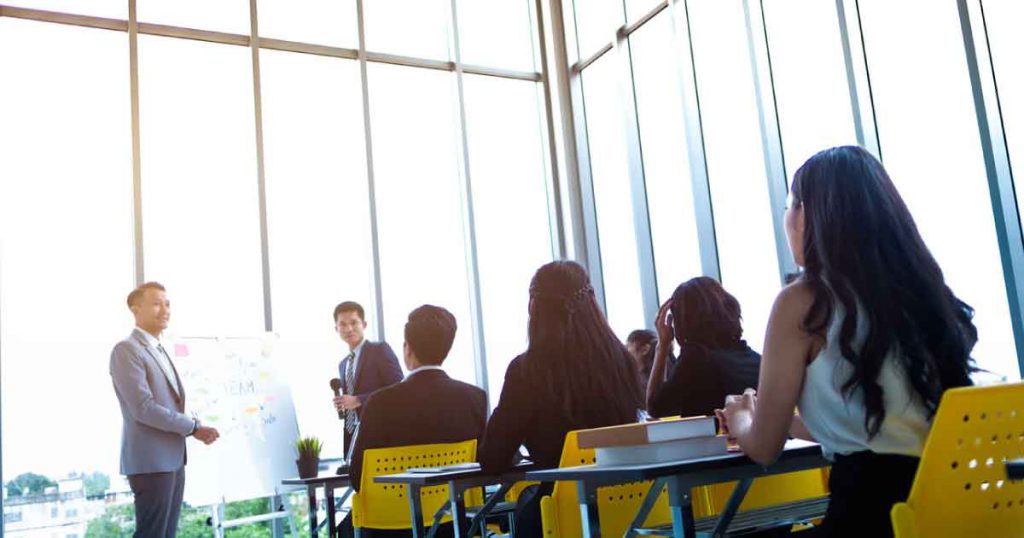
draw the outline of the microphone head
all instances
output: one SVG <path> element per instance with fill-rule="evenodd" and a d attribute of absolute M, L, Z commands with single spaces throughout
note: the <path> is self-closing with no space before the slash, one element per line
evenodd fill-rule
<path fill-rule="evenodd" d="M 340 379 L 336 378 L 332 378 L 330 381 L 330 386 L 332 390 L 337 391 L 341 389 L 342 387 L 342 383 Z"/>

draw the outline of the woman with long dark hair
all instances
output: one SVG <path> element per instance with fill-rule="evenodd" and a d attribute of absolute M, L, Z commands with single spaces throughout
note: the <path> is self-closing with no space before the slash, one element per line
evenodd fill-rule
<path fill-rule="evenodd" d="M 760 356 L 748 346 L 742 338 L 741 310 L 738 301 L 714 279 L 702 276 L 688 280 L 677 287 L 670 299 L 663 304 L 658 314 L 656 324 L 659 334 L 658 343 L 646 391 L 647 410 L 650 415 L 660 417 L 675 415 L 688 416 L 713 414 L 714 409 L 720 406 L 726 395 L 742 392 L 746 387 L 757 387 Z M 669 361 L 673 339 L 680 345 L 679 358 L 675 366 L 670 368 Z"/>
<path fill-rule="evenodd" d="M 638 378 L 634 364 L 626 349 L 610 328 L 595 299 L 588 275 L 583 267 L 572 261 L 557 261 L 542 266 L 533 277 L 530 287 L 528 334 L 529 348 L 508 365 L 499 402 L 490 419 L 478 458 L 484 470 L 491 473 L 505 471 L 513 466 L 521 445 L 525 445 L 533 461 L 544 468 L 558 466 L 565 435 L 570 431 L 634 422 L 642 405 Z M 540 535 L 539 498 L 551 492 L 551 484 L 544 484 L 525 501 L 521 500 L 517 516 L 517 532 L 527 536 Z"/>
<path fill-rule="evenodd" d="M 760 374 L 760 390 L 729 397 L 720 416 L 747 456 L 765 464 L 777 458 L 788 433 L 817 440 L 833 463 L 830 480 L 831 499 L 822 528 L 823 536 L 892 536 L 890 506 L 907 498 L 926 436 L 944 390 L 971 384 L 971 351 L 977 340 L 972 309 L 949 290 L 939 267 L 923 241 L 908 210 L 880 162 L 860 147 L 837 147 L 817 153 L 795 173 L 785 220 L 790 247 L 803 273 L 777 296 L 769 321 Z M 794 419 L 794 406 L 799 407 L 800 417 Z"/>

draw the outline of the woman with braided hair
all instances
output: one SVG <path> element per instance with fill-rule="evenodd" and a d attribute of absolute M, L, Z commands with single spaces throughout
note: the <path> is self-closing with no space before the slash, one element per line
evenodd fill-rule
<path fill-rule="evenodd" d="M 535 463 L 543 467 L 554 467 L 558 465 L 565 436 L 569 431 L 634 422 L 643 403 L 634 360 L 609 326 L 595 299 L 586 270 L 574 261 L 557 261 L 542 266 L 533 277 L 530 287 L 528 334 L 528 349 L 509 364 L 498 405 L 492 414 L 478 456 L 484 470 L 491 473 L 502 472 L 513 466 L 521 445 L 525 445 Z M 516 532 L 525 536 L 541 536 L 539 498 L 551 492 L 552 484 L 542 484 L 537 490 L 521 496 L 516 516 Z"/>

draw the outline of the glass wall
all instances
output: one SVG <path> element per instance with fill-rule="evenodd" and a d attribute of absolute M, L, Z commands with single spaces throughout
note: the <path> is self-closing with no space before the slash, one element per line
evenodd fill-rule
<path fill-rule="evenodd" d="M 124 34 L 69 26 L 45 24 L 0 17 L 0 69 L 6 82 L 0 85 L 0 100 L 19 105 L 0 108 L 0 360 L 3 476 L 6 484 L 28 471 L 56 479 L 66 477 L 68 473 L 99 470 L 113 477 L 119 467 L 120 413 L 111 385 L 108 367 L 112 345 L 129 334 L 133 325 L 124 300 L 133 286 L 131 130 L 128 73 L 124 62 L 129 50 Z"/>
<path fill-rule="evenodd" d="M 820 150 L 833 146 L 857 144 L 837 13 L 835 3 L 812 0 L 774 0 L 763 3 L 768 42 L 772 63 L 772 72 L 782 138 L 787 178 L 791 181 L 794 173 L 804 161 Z"/>
<path fill-rule="evenodd" d="M 331 312 L 342 299 L 354 300 L 367 307 L 368 337 L 379 336 L 372 277 L 371 230 L 359 68 L 356 61 L 276 51 L 262 51 L 260 56 L 271 297 L 274 330 L 279 336 L 278 351 L 290 361 L 287 369 L 295 403 L 300 431 L 330 431 L 337 427 L 338 419 L 333 407 L 325 404 L 327 379 L 339 376 L 338 363 L 347 351 L 335 331 Z M 329 436 L 324 450 L 329 454 L 340 454 L 340 436 Z"/>
<path fill-rule="evenodd" d="M 784 237 L 774 232 L 781 227 L 782 208 L 774 206 L 768 194 L 784 180 L 766 173 L 782 162 L 787 186 L 797 168 L 812 154 L 835 145 L 880 143 L 882 157 L 954 291 L 975 308 L 980 340 L 974 354 L 980 366 L 1012 379 L 1020 377 L 1020 354 L 1011 327 L 1024 321 L 1009 306 L 1021 283 L 1005 280 L 1003 266 L 1023 245 L 998 246 L 999 226 L 1019 226 L 1018 222 L 996 223 L 979 131 L 957 3 L 864 1 L 841 17 L 835 2 L 795 1 L 689 0 L 665 3 L 626 0 L 598 3 L 576 1 L 566 34 L 577 41 L 578 55 L 569 72 L 585 119 L 573 132 L 589 146 L 589 158 L 582 161 L 593 182 L 596 225 L 586 232 L 598 241 L 609 318 L 618 333 L 645 319 L 640 290 L 653 283 L 663 301 L 677 282 L 706 271 L 717 278 L 742 304 L 746 339 L 760 350 L 771 305 L 780 287 Z M 985 37 L 991 49 L 1002 123 L 1012 166 L 1024 160 L 1024 130 L 1019 37 L 1012 24 L 1022 15 L 1013 1 L 982 0 L 985 21 L 972 21 L 972 31 Z M 648 211 L 654 259 L 639 259 L 633 224 L 636 211 Z M 646 205 L 630 199 L 628 171 L 642 164 L 647 190 Z M 711 200 L 694 195 L 694 171 L 706 172 Z M 626 126 L 632 116 L 634 106 L 640 133 L 635 141 Z M 606 47 L 624 33 L 630 46 Z M 651 263 L 656 270 L 651 284 L 644 269 Z M 717 259 L 718 267 L 702 267 L 700 260 Z M 623 100 L 619 87 L 635 90 Z M 909 28 L 919 37 L 905 40 Z"/>
<path fill-rule="evenodd" d="M 460 167 L 456 104 L 449 76 L 442 72 L 408 69 L 387 65 L 372 65 L 369 74 L 376 182 L 380 230 L 382 281 L 385 315 L 383 326 L 388 339 L 397 344 L 401 339 L 408 312 L 424 303 L 444 306 L 454 314 L 459 324 L 455 342 L 446 364 L 450 373 L 464 381 L 472 382 L 474 378 L 472 363 L 472 334 L 470 328 L 470 291 L 467 287 L 467 253 L 463 234 L 459 187 Z M 416 92 L 407 92 L 410 87 L 418 88 Z"/>
<path fill-rule="evenodd" d="M 682 74 L 678 65 L 678 52 L 673 50 L 673 29 L 669 14 L 663 12 L 629 37 L 636 95 L 636 104 L 655 265 L 659 301 L 668 300 L 678 284 L 702 273 L 695 216 L 690 162 L 685 149 L 688 143 L 684 127 L 680 82 Z"/>
<path fill-rule="evenodd" d="M 760 351 L 771 302 L 780 288 L 780 209 L 768 197 L 813 153 L 833 145 L 879 142 L 882 157 L 953 290 L 976 309 L 978 366 L 1019 379 L 1017 282 L 1005 280 L 1003 267 L 1024 245 L 999 245 L 996 234 L 1015 224 L 995 221 L 988 175 L 956 2 L 862 0 L 842 24 L 834 2 L 807 0 L 582 0 L 562 2 L 569 67 L 564 73 L 540 73 L 540 30 L 533 0 L 485 3 L 469 0 L 294 0 L 138 2 L 140 34 L 130 39 L 124 1 L 10 0 L 0 9 L 0 102 L 0 140 L 0 380 L 3 481 L 34 473 L 56 481 L 97 472 L 114 480 L 108 487 L 90 477 L 89 494 L 128 489 L 117 477 L 120 419 L 108 372 L 109 348 L 133 326 L 124 296 L 139 279 L 167 284 L 175 308 L 170 332 L 179 337 L 254 336 L 273 331 L 301 430 L 326 440 L 325 457 L 340 456 L 340 427 L 326 388 L 345 352 L 328 313 L 346 298 L 366 306 L 369 337 L 386 339 L 400 357 L 407 312 L 426 301 L 454 312 L 460 328 L 446 368 L 454 378 L 484 385 L 495 401 L 509 360 L 526 349 L 529 280 L 540 265 L 561 255 L 553 240 L 599 246 L 600 266 L 589 268 L 602 285 L 608 319 L 621 338 L 653 317 L 650 289 L 663 301 L 680 282 L 704 272 L 719 279 L 742 303 L 746 339 Z M 1024 163 L 1024 72 L 1021 68 L 1020 6 L 1010 0 L 978 0 L 986 19 L 971 23 L 990 45 L 1005 143 L 1018 178 Z M 560 237 L 550 218 L 594 213 L 580 237 Z M 575 124 L 544 98 L 548 94 L 573 100 Z M 579 163 L 551 162 L 564 146 L 587 149 Z M 100 505 L 76 521 L 83 535 L 90 519 L 112 518 Z M 72 395 L 51 405 L 39 394 Z M 254 29 L 262 41 L 253 53 L 249 36 Z M 68 424 L 49 433 L 38 424 Z M 593 207 L 568 206 L 592 199 Z"/>
<path fill-rule="evenodd" d="M 473 2 L 452 2 L 364 2 L 367 61 L 359 62 L 357 2 L 257 0 L 234 0 L 212 7 L 193 1 L 170 4 L 138 2 L 138 22 L 137 52 L 130 53 L 126 3 L 28 0 L 0 6 L 0 100 L 14 104 L 0 111 L 0 347 L 3 481 L 40 475 L 43 486 L 85 476 L 91 503 L 74 522 L 79 537 L 130 520 L 131 512 L 107 511 L 103 503 L 125 504 L 127 485 L 119 476 L 120 415 L 108 372 L 110 349 L 133 328 L 125 297 L 139 279 L 165 283 L 174 308 L 168 337 L 256 337 L 268 330 L 276 335 L 274 357 L 290 388 L 300 431 L 325 440 L 323 459 L 341 456 L 341 425 L 331 404 L 328 384 L 347 350 L 335 332 L 331 312 L 340 300 L 358 300 L 366 309 L 369 338 L 387 340 L 401 360 L 404 324 L 410 309 L 428 302 L 453 311 L 460 327 L 445 368 L 451 376 L 499 393 L 508 361 L 525 349 L 529 278 L 538 267 L 558 256 L 549 219 L 552 164 L 538 56 L 540 34 L 532 0 L 504 0 L 487 9 Z M 133 137 L 133 64 L 137 64 L 138 137 Z M 252 21 L 265 42 L 255 57 L 249 43 Z M 111 25 L 93 16 L 120 20 L 121 31 L 90 27 Z M 25 521 L 14 524 L 46 527 L 54 521 Z M 138 143 L 138 173 L 133 172 L 133 143 Z M 48 405 L 40 395 L 62 395 Z"/>
<path fill-rule="evenodd" d="M 1018 376 L 1019 372 L 986 175 L 956 5 L 951 2 L 938 4 L 923 1 L 913 2 L 862 1 L 860 5 L 881 147 L 885 165 L 914 217 L 924 239 L 943 270 L 948 285 L 963 300 L 974 307 L 979 339 L 974 354 L 980 366 L 1003 375 Z M 915 40 L 904 40 L 907 25 L 918 27 Z"/>
<path fill-rule="evenodd" d="M 247 49 L 164 37 L 139 36 L 139 69 L 144 259 L 147 279 L 160 281 L 170 288 L 174 301 L 174 331 L 182 336 L 251 334 L 263 330 L 262 294 L 252 292 L 261 289 L 259 214 L 255 156 L 251 59 Z"/>
<path fill-rule="evenodd" d="M 622 84 L 614 56 L 607 54 L 597 60 L 583 75 L 583 84 L 591 169 L 595 203 L 597 207 L 597 232 L 599 238 L 606 308 L 609 322 L 620 338 L 625 338 L 630 331 L 644 324 L 644 306 L 641 299 L 641 285 L 627 152 L 624 138 L 625 122 L 620 109 L 628 102 L 622 99 Z"/>
<path fill-rule="evenodd" d="M 689 3 L 695 69 L 715 225 L 722 285 L 739 300 L 743 314 L 744 336 L 755 350 L 761 350 L 769 310 L 780 283 L 760 126 L 743 8 L 740 2 L 719 2 L 712 0 L 698 0 Z"/>
<path fill-rule="evenodd" d="M 487 355 L 486 365 L 492 406 L 496 405 L 508 363 L 517 355 L 525 351 L 530 281 L 536 269 L 554 257 L 550 237 L 544 148 L 538 136 L 545 124 L 539 106 L 542 96 L 537 82 L 504 80 L 493 77 L 468 75 L 464 78 L 469 164 L 472 183 L 482 307 Z M 509 256 L 509 248 L 515 244 L 515 255 Z"/>
<path fill-rule="evenodd" d="M 1024 4 L 1010 0 L 985 0 L 982 4 L 984 12 L 984 20 L 996 78 L 1002 122 L 1014 175 L 1015 183 L 1024 183 L 1019 179 L 1024 177 L 1024 65 L 1020 60 L 1020 51 L 1024 49 L 1024 33 L 1019 32 L 1019 24 L 1024 18 Z M 1024 210 L 1024 197 L 1019 185 L 1017 199 L 1019 211 Z"/>

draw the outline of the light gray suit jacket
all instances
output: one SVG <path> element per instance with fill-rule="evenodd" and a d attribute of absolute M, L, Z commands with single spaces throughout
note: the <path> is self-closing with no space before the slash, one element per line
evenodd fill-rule
<path fill-rule="evenodd" d="M 116 345 L 111 353 L 110 372 L 123 417 L 123 423 L 120 465 L 122 474 L 129 475 L 145 473 L 172 472 L 181 468 L 186 462 L 185 438 L 193 431 L 194 420 L 184 413 L 185 394 L 180 379 L 171 380 L 157 362 L 158 348 L 149 346 L 140 329 L 135 329 L 132 334 Z M 182 389 L 180 396 L 173 388 L 175 382 Z M 177 372 L 172 363 L 173 374 L 177 377 Z"/>

